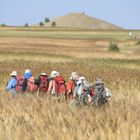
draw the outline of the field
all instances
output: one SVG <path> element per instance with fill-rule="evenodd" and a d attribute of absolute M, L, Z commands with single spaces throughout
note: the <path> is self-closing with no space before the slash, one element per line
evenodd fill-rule
<path fill-rule="evenodd" d="M 39 28 L 4 27 L 0 27 L 0 87 L 0 140 L 17 140 L 21 139 L 34 140 L 47 140 L 51 139 L 62 140 L 118 140 L 140 140 L 140 57 L 140 45 L 136 43 L 140 40 L 140 31 L 131 31 L 137 35 L 137 39 L 131 39 L 128 35 L 129 31 L 123 30 L 90 30 L 66 28 L 67 29 L 55 28 Z M 47 98 L 42 98 L 37 95 L 33 96 L 23 96 L 19 95 L 15 98 L 12 98 L 9 94 L 4 92 L 5 87 L 7 82 L 10 77 L 9 75 L 13 70 L 17 70 L 19 74 L 23 74 L 24 70 L 30 68 L 33 74 L 36 78 L 41 72 L 47 72 L 49 75 L 52 70 L 57 70 L 68 80 L 72 71 L 75 71 L 84 76 L 93 84 L 96 78 L 101 78 L 105 81 L 106 85 L 111 91 L 113 95 L 111 103 L 109 107 L 91 107 L 89 106 L 70 108 L 69 102 L 63 102 L 59 103 Z M 111 41 L 115 41 L 120 49 L 120 52 L 112 52 L 108 51 L 108 47 Z"/>

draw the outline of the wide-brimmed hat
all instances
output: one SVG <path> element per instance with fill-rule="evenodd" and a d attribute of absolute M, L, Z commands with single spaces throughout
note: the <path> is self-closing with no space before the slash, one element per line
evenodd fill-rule
<path fill-rule="evenodd" d="M 13 76 L 17 76 L 17 72 L 15 71 L 11 71 L 13 72 L 9 75 Z"/>
<path fill-rule="evenodd" d="M 25 73 L 31 73 L 31 72 L 28 68 L 27 70 L 26 68 Z"/>
<path fill-rule="evenodd" d="M 85 77 L 81 76 L 80 78 L 79 76 L 79 81 L 85 81 Z"/>
<path fill-rule="evenodd" d="M 80 84 L 84 81 L 86 81 L 85 77 L 81 76 L 82 77 L 79 77 L 77 84 Z"/>
<path fill-rule="evenodd" d="M 51 73 L 51 77 L 54 78 L 58 76 L 59 76 L 59 72 L 55 71 L 52 71 Z"/>
<path fill-rule="evenodd" d="M 94 85 L 99 84 L 103 84 L 105 83 L 101 80 L 103 79 L 97 79 L 94 83 Z"/>
<path fill-rule="evenodd" d="M 42 73 L 39 75 L 43 76 L 47 76 L 47 74 L 46 73 Z"/>
<path fill-rule="evenodd" d="M 72 72 L 71 75 L 70 79 L 72 80 L 73 79 L 77 79 L 79 77 L 77 73 L 76 72 Z"/>

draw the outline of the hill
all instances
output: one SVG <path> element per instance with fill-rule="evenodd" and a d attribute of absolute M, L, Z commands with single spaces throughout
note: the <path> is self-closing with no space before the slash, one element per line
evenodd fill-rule
<path fill-rule="evenodd" d="M 117 26 L 112 24 L 112 23 L 107 22 L 96 18 L 92 17 L 89 16 L 84 14 L 85 13 L 70 13 L 70 14 L 59 17 L 58 17 L 47 23 L 44 22 L 44 26 L 46 27 L 50 27 L 53 21 L 54 23 L 55 21 L 56 25 L 55 27 L 61 27 L 76 28 L 81 28 L 96 29 L 119 29 L 121 28 Z"/>

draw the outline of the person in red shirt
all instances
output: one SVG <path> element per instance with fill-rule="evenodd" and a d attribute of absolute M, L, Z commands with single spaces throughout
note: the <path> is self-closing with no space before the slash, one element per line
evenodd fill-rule
<path fill-rule="evenodd" d="M 68 97 L 70 100 L 74 98 L 73 95 L 74 89 L 76 85 L 78 78 L 78 74 L 76 72 L 72 72 L 71 74 L 71 78 L 70 76 L 67 86 L 67 91 Z"/>

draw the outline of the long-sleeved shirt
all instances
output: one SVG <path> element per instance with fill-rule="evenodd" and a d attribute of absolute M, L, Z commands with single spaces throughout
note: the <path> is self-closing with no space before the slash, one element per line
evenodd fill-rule
<path fill-rule="evenodd" d="M 16 78 L 12 78 L 8 83 L 7 87 L 6 88 L 7 91 L 12 90 L 10 89 L 15 89 L 16 85 Z"/>

